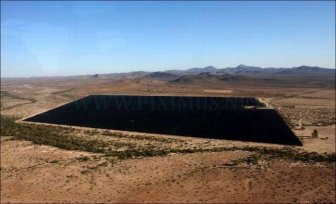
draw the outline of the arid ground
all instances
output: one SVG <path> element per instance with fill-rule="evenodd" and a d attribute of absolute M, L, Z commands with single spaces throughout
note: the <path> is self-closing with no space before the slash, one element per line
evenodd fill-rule
<path fill-rule="evenodd" d="M 1 84 L 1 203 L 23 203 L 55 202 L 59 203 L 80 202 L 132 203 L 149 202 L 182 203 L 271 202 L 335 202 L 335 79 L 276 79 L 272 80 L 260 79 L 218 82 L 214 81 L 171 81 L 140 77 L 123 77 L 119 78 L 99 77 L 83 77 L 63 78 L 2 79 Z M 15 120 L 42 112 L 90 94 L 184 95 L 229 96 L 250 96 L 257 97 L 268 106 L 276 108 L 283 116 L 303 143 L 302 147 L 287 146 L 246 142 L 218 140 L 146 134 L 86 128 L 50 126 L 37 124 L 14 123 Z M 313 130 L 317 130 L 318 136 L 312 137 Z"/>

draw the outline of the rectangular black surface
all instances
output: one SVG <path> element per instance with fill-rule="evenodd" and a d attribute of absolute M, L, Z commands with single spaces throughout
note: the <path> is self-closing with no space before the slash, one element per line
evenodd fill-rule
<path fill-rule="evenodd" d="M 303 145 L 300 141 L 290 129 L 279 114 L 274 109 L 261 109 L 247 108 L 252 106 L 257 107 L 263 107 L 264 105 L 254 98 L 224 97 L 193 97 L 171 96 L 136 96 L 114 95 L 92 95 L 40 114 L 27 119 L 26 121 L 80 126 L 97 128 L 101 128 L 149 133 L 164 134 L 219 139 L 237 140 L 270 143 L 293 145 Z"/>

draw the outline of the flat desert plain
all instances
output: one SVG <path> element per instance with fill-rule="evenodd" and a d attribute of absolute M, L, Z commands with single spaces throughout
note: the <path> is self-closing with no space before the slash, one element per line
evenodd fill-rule
<path fill-rule="evenodd" d="M 1 203 L 71 203 L 75 202 L 86 203 L 139 203 L 143 202 L 182 203 L 274 202 L 335 202 L 335 94 L 334 79 L 330 82 L 307 80 L 292 81 L 276 80 L 227 81 L 216 83 L 173 82 L 147 78 L 120 78 L 88 77 L 77 77 L 38 78 L 28 79 L 2 79 L 1 84 Z M 50 126 L 39 124 L 16 123 L 15 120 L 30 116 L 53 108 L 91 94 L 179 95 L 208 96 L 248 96 L 257 97 L 268 106 L 276 108 L 286 120 L 291 128 L 303 143 L 302 147 L 245 142 L 138 133 L 88 128 Z M 317 130 L 318 136 L 312 137 L 313 130 Z"/>

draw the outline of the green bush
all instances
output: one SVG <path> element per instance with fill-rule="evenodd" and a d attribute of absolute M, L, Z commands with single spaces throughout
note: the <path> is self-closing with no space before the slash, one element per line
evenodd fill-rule
<path fill-rule="evenodd" d="M 318 138 L 319 133 L 318 132 L 315 128 L 312 133 L 312 137 L 314 138 Z"/>

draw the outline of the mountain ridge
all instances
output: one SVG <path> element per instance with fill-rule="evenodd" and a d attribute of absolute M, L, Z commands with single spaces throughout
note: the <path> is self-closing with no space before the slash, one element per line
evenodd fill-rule
<path fill-rule="evenodd" d="M 163 75 L 167 73 L 173 78 L 173 76 L 194 75 L 207 72 L 216 75 L 226 74 L 249 75 L 309 75 L 313 75 L 330 76 L 331 74 L 335 75 L 335 68 L 326 68 L 315 66 L 311 66 L 303 65 L 295 67 L 288 67 L 290 68 L 282 67 L 277 68 L 275 67 L 265 67 L 265 68 L 254 66 L 250 66 L 242 64 L 235 67 L 216 68 L 215 66 L 198 67 L 194 67 L 189 69 L 170 69 L 162 71 L 137 71 L 114 73 L 97 73 L 89 75 L 82 75 L 60 76 L 48 76 L 26 77 L 2 77 L 0 78 L 7 79 L 36 78 L 40 78 L 77 77 L 87 77 L 94 78 L 98 76 L 104 78 L 129 78 L 148 77 L 161 78 L 158 75 L 162 74 Z"/>

